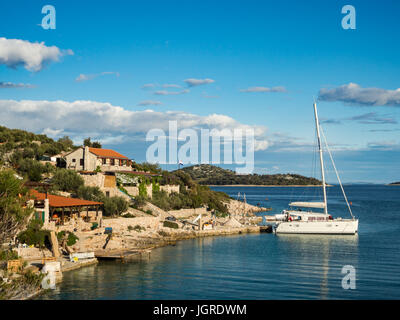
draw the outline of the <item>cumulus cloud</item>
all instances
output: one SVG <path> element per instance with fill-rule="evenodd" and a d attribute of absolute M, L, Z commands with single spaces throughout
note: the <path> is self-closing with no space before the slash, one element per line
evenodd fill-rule
<path fill-rule="evenodd" d="M 148 84 L 144 84 L 142 87 L 142 89 L 147 90 L 147 89 L 151 89 L 156 87 L 156 84 L 150 83 Z"/>
<path fill-rule="evenodd" d="M 176 91 L 169 91 L 163 90 L 155 91 L 154 94 L 157 95 L 179 95 L 187 93 L 191 92 L 190 91 L 189 89 L 184 89 L 186 90 Z"/>
<path fill-rule="evenodd" d="M 169 83 L 165 84 L 161 84 L 161 85 L 157 83 L 147 83 L 149 84 L 144 84 L 141 88 L 145 90 L 148 90 L 153 89 L 157 87 L 168 88 L 182 88 L 182 86 L 177 84 Z"/>
<path fill-rule="evenodd" d="M 255 145 L 255 150 L 262 150 L 267 148 L 269 144 L 266 135 L 266 127 L 243 124 L 228 116 L 219 114 L 213 114 L 202 116 L 185 112 L 173 111 L 159 112 L 151 110 L 137 111 L 127 110 L 119 106 L 115 106 L 109 103 L 92 101 L 85 101 L 81 100 L 70 102 L 60 100 L 56 101 L 37 100 L 0 100 L 0 125 L 16 128 L 23 128 L 28 131 L 39 132 L 44 132 L 55 134 L 70 135 L 72 139 L 78 136 L 95 136 L 104 139 L 111 139 L 111 137 L 119 137 L 118 141 L 136 136 L 144 138 L 145 134 L 151 129 L 159 129 L 169 132 L 169 121 L 177 121 L 178 129 L 192 128 L 196 130 L 205 129 L 227 129 L 231 130 L 238 129 L 254 129 Z"/>
<path fill-rule="evenodd" d="M 400 88 L 393 90 L 389 90 L 378 88 L 361 88 L 358 84 L 354 83 L 349 83 L 336 88 L 330 89 L 326 89 L 324 88 L 319 91 L 319 100 L 324 101 L 333 102 L 338 101 L 343 102 L 347 104 L 363 106 L 400 106 Z"/>
<path fill-rule="evenodd" d="M 278 87 L 271 87 L 273 88 L 267 87 L 252 87 L 245 89 L 241 89 L 240 92 L 286 92 L 286 88 L 281 86 L 276 86 Z"/>
<path fill-rule="evenodd" d="M 215 82 L 215 80 L 206 78 L 207 79 L 200 79 L 190 78 L 183 81 L 190 87 L 198 86 L 200 85 L 209 84 Z"/>
<path fill-rule="evenodd" d="M 377 141 L 373 142 L 369 142 L 367 145 L 368 148 L 374 150 L 387 151 L 394 150 L 398 150 L 400 149 L 400 145 L 398 142 L 392 141 Z"/>
<path fill-rule="evenodd" d="M 165 88 L 179 88 L 183 87 L 181 85 L 173 84 L 163 84 L 162 87 Z"/>
<path fill-rule="evenodd" d="M 74 80 L 78 82 L 79 82 L 91 80 L 97 77 L 105 75 L 114 75 L 117 77 L 121 76 L 120 75 L 119 72 L 100 72 L 102 73 L 92 74 L 81 74 Z"/>
<path fill-rule="evenodd" d="M 144 100 L 146 101 L 141 101 L 138 105 L 138 106 L 142 106 L 157 105 L 162 105 L 162 102 L 161 101 L 153 100 Z"/>
<path fill-rule="evenodd" d="M 61 50 L 55 46 L 47 46 L 42 42 L 35 42 L 33 43 L 25 40 L 15 39 L 8 39 L 0 36 L 0 64 L 3 64 L 11 68 L 15 68 L 21 65 L 28 71 L 36 72 L 41 70 L 44 66 L 46 64 L 50 62 L 57 62 L 63 55 L 73 55 L 73 50 Z"/>
<path fill-rule="evenodd" d="M 32 88 L 36 87 L 30 84 L 19 83 L 5 82 L 1 82 L 0 80 L 0 88 Z"/>
<path fill-rule="evenodd" d="M 338 119 L 322 119 L 321 123 L 332 124 L 342 124 L 343 121 L 353 121 L 357 122 L 361 124 L 398 124 L 397 120 L 389 115 L 379 115 L 378 113 L 374 112 L 371 112 L 367 113 L 351 117 Z"/>

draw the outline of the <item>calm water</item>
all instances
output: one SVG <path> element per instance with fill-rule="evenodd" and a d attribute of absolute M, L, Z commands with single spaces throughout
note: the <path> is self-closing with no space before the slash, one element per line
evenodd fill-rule
<path fill-rule="evenodd" d="M 360 219 L 359 236 L 307 236 L 262 234 L 219 237 L 181 241 L 174 247 L 167 247 L 154 250 L 150 262 L 122 263 L 109 262 L 64 274 L 64 281 L 58 289 L 39 298 L 44 299 L 400 299 L 400 187 L 373 185 L 366 186 L 345 186 L 354 214 Z M 278 212 L 287 207 L 288 202 L 301 199 L 306 200 L 316 199 L 319 188 L 227 187 L 214 187 L 215 190 L 224 191 L 233 196 L 245 192 L 248 203 L 273 207 L 272 213 Z M 328 192 L 330 213 L 334 216 L 340 215 L 346 217 L 348 213 L 340 195 L 338 187 L 331 187 Z M 341 270 L 344 265 L 353 265 L 356 269 L 357 275 L 356 290 L 343 290 L 341 286 Z"/>

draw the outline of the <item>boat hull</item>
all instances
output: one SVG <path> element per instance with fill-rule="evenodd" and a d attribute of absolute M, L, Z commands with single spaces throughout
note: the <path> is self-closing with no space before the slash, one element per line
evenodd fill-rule
<path fill-rule="evenodd" d="M 345 235 L 355 235 L 358 231 L 358 220 L 332 220 L 328 221 L 314 221 L 310 222 L 304 221 L 292 221 L 282 222 L 278 224 L 275 230 L 275 234 L 322 234 Z"/>

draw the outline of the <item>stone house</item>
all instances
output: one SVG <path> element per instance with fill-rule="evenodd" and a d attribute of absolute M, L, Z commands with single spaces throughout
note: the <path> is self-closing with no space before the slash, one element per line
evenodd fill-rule
<path fill-rule="evenodd" d="M 66 168 L 78 171 L 95 171 L 98 167 L 102 171 L 130 171 L 132 170 L 131 166 L 132 162 L 129 158 L 113 150 L 109 149 L 95 148 L 85 146 L 77 149 L 65 155 L 64 158 L 66 162 Z"/>

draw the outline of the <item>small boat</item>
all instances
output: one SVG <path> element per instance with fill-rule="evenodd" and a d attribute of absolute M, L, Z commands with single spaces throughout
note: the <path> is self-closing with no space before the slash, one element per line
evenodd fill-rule
<path fill-rule="evenodd" d="M 288 210 L 283 210 L 279 217 L 281 221 L 276 223 L 274 231 L 277 234 L 323 234 L 346 235 L 353 235 L 358 233 L 358 225 L 359 221 L 354 217 L 342 185 L 341 181 L 328 146 L 326 142 L 326 147 L 333 165 L 336 175 L 351 217 L 350 219 L 334 218 L 328 213 L 325 175 L 323 153 L 321 142 L 320 131 L 321 130 L 318 118 L 318 113 L 316 103 L 314 103 L 314 111 L 317 135 L 318 149 L 320 161 L 322 181 L 323 198 L 323 202 L 293 202 L 288 205 L 292 207 Z M 315 212 L 310 209 L 323 209 L 323 212 Z M 302 208 L 308 208 L 304 212 Z"/>

